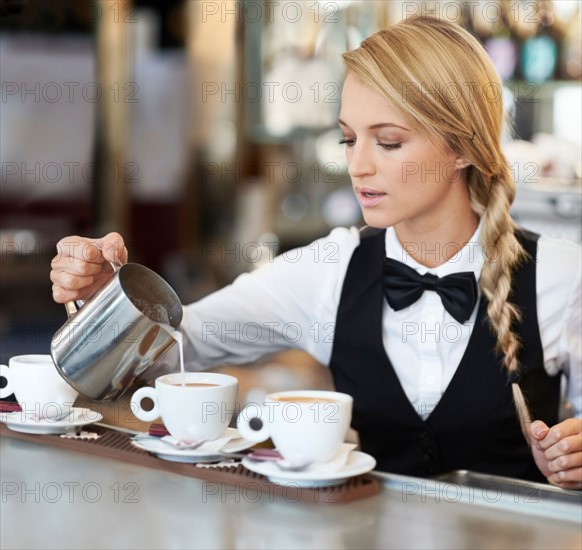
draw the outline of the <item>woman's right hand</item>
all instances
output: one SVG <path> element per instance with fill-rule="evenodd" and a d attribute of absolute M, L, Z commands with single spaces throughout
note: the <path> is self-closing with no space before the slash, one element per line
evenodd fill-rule
<path fill-rule="evenodd" d="M 66 237 L 57 243 L 57 254 L 51 262 L 50 278 L 53 284 L 52 291 L 54 300 L 58 303 L 63 303 L 74 300 L 87 300 L 113 275 L 113 269 L 110 262 L 127 263 L 128 254 L 123 239 L 118 233 L 110 233 L 103 238 L 95 239 L 74 236 Z"/>

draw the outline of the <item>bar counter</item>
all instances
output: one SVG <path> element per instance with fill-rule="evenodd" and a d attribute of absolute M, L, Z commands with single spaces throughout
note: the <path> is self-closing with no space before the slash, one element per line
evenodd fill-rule
<path fill-rule="evenodd" d="M 206 548 L 287 548 L 346 548 L 497 548 L 502 549 L 544 548 L 581 549 L 582 508 L 570 507 L 563 518 L 559 509 L 544 510 L 527 492 L 516 492 L 504 509 L 491 492 L 476 490 L 468 499 L 466 494 L 461 498 L 452 485 L 435 486 L 432 480 L 382 475 L 380 494 L 345 504 L 314 504 L 296 501 L 292 490 L 286 498 L 205 481 L 103 458 L 89 456 L 3 436 L 0 443 L 0 472 L 2 487 L 0 518 L 0 547 L 6 549 L 27 548 Z"/>

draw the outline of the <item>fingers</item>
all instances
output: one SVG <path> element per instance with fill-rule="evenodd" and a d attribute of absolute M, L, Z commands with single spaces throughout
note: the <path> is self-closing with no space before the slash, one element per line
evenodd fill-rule
<path fill-rule="evenodd" d="M 557 473 L 575 468 L 582 467 L 582 452 L 569 453 L 571 454 L 562 455 L 555 459 L 548 462 L 548 469 L 552 472 Z"/>
<path fill-rule="evenodd" d="M 104 266 L 104 261 L 96 262 L 68 256 L 61 255 L 57 254 L 51 263 L 51 270 L 70 274 L 81 277 L 95 276 L 103 271 L 106 266 L 106 270 L 111 271 L 111 268 L 108 263 Z M 51 276 L 51 280 L 55 282 Z"/>
<path fill-rule="evenodd" d="M 582 489 L 582 419 L 571 418 L 549 428 L 542 421 L 533 422 L 530 429 L 533 439 L 532 446 L 535 455 L 541 452 L 543 457 L 543 464 L 541 468 L 550 483 L 569 489 Z M 540 463 L 536 460 L 539 468 Z"/>
<path fill-rule="evenodd" d="M 113 232 L 100 239 L 97 240 L 102 250 L 103 255 L 106 260 L 110 262 L 115 262 L 126 263 L 128 258 L 128 252 L 123 239 L 119 233 Z"/>
<path fill-rule="evenodd" d="M 52 289 L 53 300 L 57 303 L 64 303 L 69 301 L 86 300 L 90 298 L 104 283 L 111 274 L 110 272 L 106 277 L 100 277 L 92 284 L 81 289 L 75 290 L 69 290 L 57 284 L 53 284 Z"/>
<path fill-rule="evenodd" d="M 56 285 L 70 291 L 75 291 L 80 290 L 89 286 L 95 282 L 95 276 L 88 275 L 88 276 L 53 269 L 50 273 L 50 278 L 54 285 Z"/>
<path fill-rule="evenodd" d="M 71 260 L 78 260 L 83 262 L 100 264 L 105 262 L 118 261 L 126 263 L 128 255 L 123 238 L 117 233 L 113 232 L 100 239 L 92 239 L 76 236 L 66 237 L 57 243 L 57 254 L 53 260 L 52 265 L 63 266 L 73 262 Z"/>
<path fill-rule="evenodd" d="M 568 437 L 582 434 L 582 419 L 575 418 L 571 418 L 560 423 L 545 431 L 543 427 L 547 427 L 543 422 L 539 421 L 532 423 L 531 431 L 537 442 L 538 448 L 545 451 L 563 439 Z"/>
<path fill-rule="evenodd" d="M 102 264 L 104 259 L 101 253 L 101 245 L 98 240 L 75 236 L 71 236 L 60 240 L 57 244 L 57 255 L 53 258 L 52 265 L 61 264 L 65 265 L 72 259 L 80 260 L 86 262 Z"/>
<path fill-rule="evenodd" d="M 582 489 L 582 467 L 578 467 L 567 470 L 562 470 L 547 477 L 548 480 L 551 484 L 559 486 L 566 489 Z"/>
<path fill-rule="evenodd" d="M 545 450 L 546 459 L 553 460 L 563 455 L 574 453 L 582 451 L 582 435 L 579 434 L 565 437 Z"/>
<path fill-rule="evenodd" d="M 127 263 L 128 255 L 122 236 L 117 233 L 111 233 L 100 239 L 92 239 L 76 236 L 66 237 L 57 243 L 57 254 L 51 262 L 51 269 L 50 278 L 53 283 L 53 299 L 58 303 L 74 300 L 85 300 L 91 297 L 110 277 L 113 272 L 110 262 Z"/>

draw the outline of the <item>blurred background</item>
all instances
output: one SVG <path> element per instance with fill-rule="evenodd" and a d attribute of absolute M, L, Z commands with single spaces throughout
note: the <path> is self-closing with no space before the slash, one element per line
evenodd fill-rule
<path fill-rule="evenodd" d="M 351 189 L 337 127 L 342 72 L 341 53 L 382 27 L 414 15 L 431 15 L 459 22 L 482 41 L 504 81 L 504 102 L 515 127 L 506 135 L 505 146 L 519 188 L 513 214 L 525 227 L 577 241 L 582 240 L 581 163 L 581 83 L 582 67 L 581 8 L 579 0 L 326 1 L 248 0 L 0 0 L 1 162 L 0 242 L 1 252 L 0 358 L 4 364 L 15 353 L 48 353 L 51 336 L 66 318 L 64 307 L 52 303 L 49 271 L 57 240 L 68 235 L 100 236 L 114 229 L 124 235 L 132 259 L 159 272 L 187 304 L 232 281 L 238 274 L 257 268 L 275 254 L 308 243 L 336 227 L 361 224 L 359 208 Z M 272 389 L 330 385 L 326 372 L 304 353 L 288 352 L 247 368 L 223 367 L 241 378 L 247 396 Z"/>

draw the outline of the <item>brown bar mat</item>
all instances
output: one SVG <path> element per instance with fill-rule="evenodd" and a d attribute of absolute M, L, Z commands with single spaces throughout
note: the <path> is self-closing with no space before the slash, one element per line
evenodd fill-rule
<path fill-rule="evenodd" d="M 128 463 L 196 478 L 211 482 L 234 485 L 242 489 L 265 493 L 283 498 L 287 501 L 301 501 L 322 504 L 336 504 L 349 502 L 377 494 L 380 487 L 379 480 L 367 474 L 350 478 L 340 485 L 313 489 L 309 488 L 298 488 L 295 484 L 279 485 L 269 482 L 265 476 L 250 471 L 240 464 L 233 466 L 221 466 L 205 467 L 194 464 L 172 462 L 161 459 L 143 450 L 134 447 L 130 442 L 132 436 L 99 426 L 90 426 L 90 431 L 100 435 L 99 439 L 71 439 L 54 435 L 29 434 L 13 431 L 0 422 L 0 437 L 6 437 L 48 445 L 86 454 L 122 461 Z"/>

